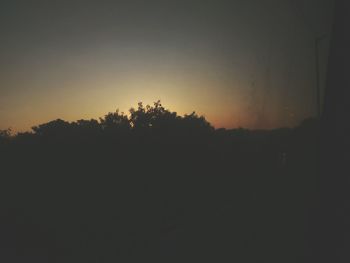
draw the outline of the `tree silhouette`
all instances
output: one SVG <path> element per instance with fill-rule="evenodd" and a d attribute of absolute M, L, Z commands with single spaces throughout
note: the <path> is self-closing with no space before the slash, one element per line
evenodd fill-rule
<path fill-rule="evenodd" d="M 8 129 L 4 130 L 0 130 L 0 139 L 7 139 L 11 137 L 11 129 Z"/>
<path fill-rule="evenodd" d="M 72 129 L 72 125 L 70 123 L 60 119 L 56 119 L 58 120 L 51 121 L 47 123 L 41 124 L 37 126 L 32 127 L 32 129 L 36 135 L 43 136 L 61 136 L 66 135 L 70 133 Z"/>
<path fill-rule="evenodd" d="M 115 137 L 120 136 L 130 135 L 135 133 L 139 135 L 147 135 L 169 136 L 198 135 L 209 134 L 215 130 L 211 124 L 206 120 L 204 116 L 199 116 L 194 112 L 181 116 L 165 108 L 158 99 L 152 106 L 148 105 L 144 106 L 142 102 L 139 102 L 137 109 L 131 108 L 128 115 L 118 111 L 110 112 L 97 120 L 94 119 L 86 120 L 81 119 L 74 122 L 69 122 L 59 119 L 32 127 L 35 136 L 44 137 L 49 137 L 78 139 L 89 138 L 103 134 L 108 134 Z"/>
<path fill-rule="evenodd" d="M 119 110 L 115 110 L 117 111 L 113 113 L 111 112 L 107 114 L 102 118 L 100 118 L 100 125 L 103 131 L 114 132 L 120 131 L 124 132 L 130 130 L 131 126 L 130 122 L 128 118 L 123 112 L 119 113 Z"/>

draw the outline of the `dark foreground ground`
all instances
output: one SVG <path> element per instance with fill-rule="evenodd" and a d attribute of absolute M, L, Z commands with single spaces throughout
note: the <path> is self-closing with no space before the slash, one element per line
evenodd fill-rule
<path fill-rule="evenodd" d="M 193 133 L 178 137 L 156 134 L 132 134 L 122 137 L 102 137 L 92 140 L 88 137 L 79 139 L 30 137 L 17 138 L 1 144 L 0 262 L 73 262 L 168 262 L 284 262 L 307 262 L 312 253 L 310 241 L 310 212 L 317 206 L 319 185 L 318 132 L 313 125 L 303 125 L 295 129 L 284 129 L 265 132 L 251 132 L 244 130 L 227 131 L 219 130 L 204 135 Z"/>

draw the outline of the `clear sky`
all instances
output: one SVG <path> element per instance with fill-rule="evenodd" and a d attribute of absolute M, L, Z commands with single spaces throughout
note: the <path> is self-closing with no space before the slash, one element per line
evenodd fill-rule
<path fill-rule="evenodd" d="M 194 111 L 204 115 L 214 126 L 231 128 L 239 126 L 251 128 L 268 128 L 294 125 L 303 119 L 315 114 L 315 80 L 314 37 L 330 33 L 333 0 L 225 0 L 123 1 L 56 0 L 35 1 L 3 0 L 0 4 L 0 129 L 11 128 L 17 131 L 29 130 L 31 126 L 58 118 L 71 121 L 84 118 L 97 118 L 118 108 L 125 112 L 141 100 L 146 104 L 160 99 L 164 106 L 181 114 Z M 320 46 L 322 79 L 326 68 L 328 37 Z"/>

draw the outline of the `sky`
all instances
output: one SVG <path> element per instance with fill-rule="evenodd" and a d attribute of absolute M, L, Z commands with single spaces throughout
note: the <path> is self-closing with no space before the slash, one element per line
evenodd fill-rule
<path fill-rule="evenodd" d="M 35 125 L 59 118 L 69 121 L 102 117 L 106 113 L 119 109 L 126 112 L 140 101 L 149 104 L 160 99 L 165 107 L 182 115 L 194 111 L 204 116 L 216 127 L 272 128 L 294 126 L 307 117 L 314 116 L 316 111 L 315 94 L 315 54 L 314 37 L 327 34 L 320 46 L 321 83 L 324 83 L 326 69 L 332 17 L 333 0 L 200 0 L 126 1 L 54 0 L 36 1 L 2 0 L 0 4 L 0 129 L 11 128 L 15 131 L 26 131 Z"/>

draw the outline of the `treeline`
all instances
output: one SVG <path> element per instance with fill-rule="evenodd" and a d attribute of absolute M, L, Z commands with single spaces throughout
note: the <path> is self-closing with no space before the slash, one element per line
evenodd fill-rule
<path fill-rule="evenodd" d="M 205 153 L 215 159 L 218 155 L 226 159 L 233 159 L 248 163 L 253 159 L 262 162 L 271 162 L 273 166 L 285 163 L 287 158 L 290 163 L 294 158 L 309 163 L 310 156 L 316 156 L 319 147 L 318 128 L 318 121 L 314 119 L 307 119 L 295 128 L 282 128 L 271 130 L 250 130 L 242 128 L 230 129 L 215 129 L 203 116 L 199 116 L 195 112 L 181 116 L 164 107 L 159 100 L 152 105 L 145 106 L 140 102 L 137 108 L 131 108 L 128 115 L 120 111 L 111 112 L 98 119 L 82 120 L 70 122 L 59 119 L 32 127 L 32 131 L 12 135 L 10 130 L 0 131 L 0 154 L 2 159 L 17 159 L 19 155 L 25 158 L 30 155 L 44 155 L 49 152 L 55 154 L 67 155 L 71 154 L 81 156 L 89 153 L 98 158 L 102 158 L 101 154 L 105 156 L 119 156 L 124 159 L 134 155 L 134 152 L 140 152 L 145 151 L 145 155 L 157 155 L 162 158 L 167 155 L 178 156 L 201 156 Z"/>
<path fill-rule="evenodd" d="M 215 129 L 203 116 L 199 116 L 194 112 L 182 116 L 163 107 L 160 101 L 156 101 L 152 106 L 148 105 L 144 106 L 142 102 L 138 103 L 137 109 L 131 108 L 128 115 L 118 110 L 114 112 L 110 112 L 97 120 L 95 119 L 85 120 L 83 119 L 72 122 L 65 121 L 61 119 L 55 120 L 32 127 L 32 131 L 26 132 L 20 132 L 14 135 L 10 129 L 4 130 L 0 130 L 0 142 L 8 141 L 12 139 L 20 140 L 35 137 L 44 137 L 53 139 L 73 137 L 88 138 L 99 136 L 105 137 L 109 135 L 115 136 L 120 136 L 134 134 L 138 135 L 177 136 L 196 136 L 216 134 L 220 137 L 225 138 L 229 137 L 244 138 L 248 136 L 259 138 L 263 137 L 268 134 L 280 136 L 292 133 L 293 129 L 287 128 L 282 128 L 269 131 L 259 130 L 254 131 L 242 128 L 228 130 L 223 128 L 219 129 Z M 316 133 L 318 124 L 316 119 L 307 119 L 300 124 L 296 129 L 298 134 Z"/>
<path fill-rule="evenodd" d="M 123 159 L 135 158 L 134 152 L 144 152 L 144 156 L 158 156 L 163 159 L 167 155 L 172 156 L 193 158 L 194 155 L 199 160 L 202 155 L 208 155 L 213 160 L 221 156 L 225 159 L 233 159 L 241 164 L 252 162 L 253 159 L 262 162 L 278 165 L 290 163 L 296 160 L 308 163 L 317 155 L 319 143 L 318 132 L 318 121 L 314 119 L 307 119 L 295 128 L 282 128 L 271 130 L 250 130 L 242 128 L 230 129 L 215 129 L 203 116 L 199 116 L 194 112 L 180 116 L 175 112 L 165 108 L 159 100 L 152 105 L 145 106 L 140 102 L 137 108 L 131 108 L 128 114 L 119 111 L 111 112 L 98 119 L 82 120 L 71 122 L 58 119 L 32 127 L 32 131 L 12 135 L 10 130 L 4 130 L 0 132 L 0 154 L 2 159 L 16 160 L 20 156 L 27 158 L 31 156 L 41 156 L 50 153 L 62 156 L 72 155 L 76 159 L 88 153 L 100 159 L 104 156 L 118 156 Z"/>
<path fill-rule="evenodd" d="M 43 137 L 55 137 L 78 136 L 93 136 L 113 134 L 118 135 L 127 134 L 131 132 L 140 134 L 141 133 L 176 134 L 188 134 L 192 133 L 203 134 L 207 134 L 215 130 L 213 127 L 203 116 L 198 116 L 195 112 L 181 116 L 163 107 L 160 101 L 156 101 L 153 106 L 149 105 L 145 106 L 140 102 L 137 109 L 131 108 L 128 115 L 118 110 L 109 113 L 99 119 L 81 120 L 69 122 L 59 119 L 32 127 L 32 132 L 18 133 L 15 137 L 20 138 L 35 135 Z M 1 139 L 9 139 L 11 136 L 11 130 L 5 130 L 0 133 Z"/>

